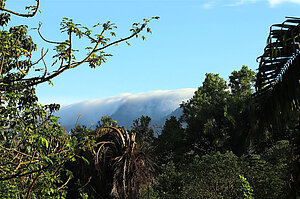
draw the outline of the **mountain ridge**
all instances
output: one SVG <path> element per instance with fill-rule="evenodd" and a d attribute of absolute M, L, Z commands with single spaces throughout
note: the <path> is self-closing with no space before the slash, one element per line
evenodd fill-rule
<path fill-rule="evenodd" d="M 126 93 L 110 98 L 106 98 L 92 99 L 69 105 L 63 106 L 56 115 L 61 118 L 59 120 L 62 125 L 67 128 L 74 128 L 77 120 L 79 125 L 86 125 L 87 127 L 91 127 L 105 115 L 112 117 L 112 119 L 117 121 L 119 125 L 129 128 L 131 127 L 133 121 L 143 115 L 151 117 L 153 125 L 156 123 L 163 126 L 164 120 L 173 115 L 178 117 L 179 109 L 179 104 L 191 98 L 193 95 L 196 89 L 192 88 L 184 88 L 186 89 L 168 90 L 160 90 L 134 94 Z M 173 113 L 173 112 L 177 110 L 177 114 Z"/>

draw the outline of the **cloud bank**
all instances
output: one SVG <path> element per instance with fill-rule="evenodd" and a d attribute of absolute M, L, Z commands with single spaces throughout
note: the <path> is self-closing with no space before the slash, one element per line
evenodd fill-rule
<path fill-rule="evenodd" d="M 169 90 L 159 90 L 150 92 L 135 94 L 126 93 L 114 97 L 103 99 L 94 99 L 81 102 L 74 104 L 63 106 L 56 115 L 61 117 L 60 121 L 63 126 L 70 128 L 74 127 L 78 117 L 78 115 L 82 115 L 79 119 L 79 124 L 83 124 L 89 127 L 91 123 L 95 124 L 104 115 L 110 116 L 120 124 L 126 126 L 130 123 L 131 124 L 133 120 L 138 118 L 142 115 L 149 115 L 153 120 L 157 120 L 169 114 L 173 111 L 178 108 L 180 103 L 189 99 L 192 97 L 196 89 L 192 88 L 185 88 L 187 89 Z"/>

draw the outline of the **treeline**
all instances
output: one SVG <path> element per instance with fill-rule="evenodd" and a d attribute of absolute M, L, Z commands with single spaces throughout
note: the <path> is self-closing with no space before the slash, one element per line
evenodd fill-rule
<path fill-rule="evenodd" d="M 296 151 L 299 138 L 298 125 L 299 125 L 298 114 L 286 125 L 271 126 L 265 127 L 257 125 L 256 103 L 253 97 L 255 78 L 255 73 L 245 65 L 238 71 L 233 71 L 229 77 L 229 84 L 217 74 L 206 74 L 206 78 L 190 100 L 181 104 L 183 115 L 178 119 L 174 117 L 167 119 L 161 133 L 155 138 L 154 132 L 149 126 L 150 117 L 142 117 L 135 122 L 132 129 L 137 135 L 137 141 L 145 151 L 150 154 L 155 162 L 157 170 L 157 175 L 152 186 L 143 193 L 143 198 L 161 198 L 165 199 L 184 198 L 259 198 L 263 199 L 270 198 L 293 198 L 295 184 L 295 160 L 298 156 Z"/>

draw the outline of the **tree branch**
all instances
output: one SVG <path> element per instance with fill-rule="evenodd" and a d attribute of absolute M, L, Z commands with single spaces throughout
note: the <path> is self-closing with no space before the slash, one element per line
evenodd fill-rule
<path fill-rule="evenodd" d="M 48 40 L 43 37 L 40 31 L 41 26 L 41 22 L 39 25 L 39 28 L 37 29 L 38 33 L 42 40 L 43 40 L 48 43 L 57 44 L 62 44 L 65 42 L 57 42 Z"/>
<path fill-rule="evenodd" d="M 6 86 L 3 86 L 0 90 L 13 91 L 11 90 L 25 89 L 23 88 L 34 86 L 39 84 L 50 80 L 59 75 L 65 71 L 71 68 L 75 68 L 86 62 L 89 62 L 90 57 L 96 52 L 103 50 L 111 46 L 128 40 L 139 34 L 145 27 L 146 27 L 147 23 L 146 21 L 145 23 L 141 25 L 141 27 L 137 29 L 134 33 L 129 36 L 122 39 L 117 40 L 99 48 L 98 47 L 103 39 L 103 35 L 106 30 L 107 30 L 104 26 L 98 40 L 93 49 L 84 59 L 78 62 L 75 62 L 71 63 L 71 54 L 72 50 L 71 45 L 71 33 L 69 33 L 69 37 L 70 43 L 69 42 L 70 49 L 69 56 L 69 60 L 67 64 L 63 65 L 63 58 L 61 65 L 57 71 L 53 71 L 53 73 L 48 75 L 49 76 L 42 76 L 25 79 L 19 80 L 21 81 L 25 83 L 25 84 L 7 88 Z M 38 28 L 38 32 L 42 39 L 46 42 L 56 44 L 62 44 L 65 42 L 58 42 L 50 41 L 44 38 L 41 34 L 39 30 L 41 26 Z M 35 63 L 35 64 L 42 60 L 48 51 Z"/>
<path fill-rule="evenodd" d="M 13 14 L 18 16 L 25 17 L 31 17 L 35 16 L 39 8 L 40 4 L 40 0 L 35 0 L 37 1 L 37 5 L 34 7 L 36 7 L 34 11 L 32 12 L 34 13 L 28 14 L 24 14 L 16 12 L 13 11 L 8 9 L 2 8 L 0 6 L 0 10 Z"/>
<path fill-rule="evenodd" d="M 145 28 L 146 24 L 143 24 L 140 30 L 131 35 L 125 38 L 121 39 L 120 39 L 109 44 L 100 48 L 95 50 L 94 52 L 96 52 L 104 49 L 115 44 L 123 42 L 130 39 L 138 34 Z"/>
<path fill-rule="evenodd" d="M 29 199 L 31 191 L 35 183 L 40 175 L 41 175 L 42 171 L 40 171 L 35 178 L 30 187 L 28 191 L 26 199 Z"/>

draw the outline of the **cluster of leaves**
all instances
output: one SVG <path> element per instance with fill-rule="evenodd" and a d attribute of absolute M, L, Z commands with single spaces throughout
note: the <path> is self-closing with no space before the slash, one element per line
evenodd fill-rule
<path fill-rule="evenodd" d="M 136 135 L 136 140 L 139 144 L 139 147 L 148 154 L 152 152 L 150 151 L 153 151 L 153 142 L 155 138 L 154 134 L 154 130 L 150 127 L 151 118 L 147 116 L 141 116 L 141 117 L 133 121 L 133 124 L 130 131 Z"/>
<path fill-rule="evenodd" d="M 52 113 L 60 107 L 54 104 L 45 106 L 38 104 L 34 89 L 29 88 L 21 91 L 7 92 L 2 92 L 0 108 L 1 113 L 0 120 L 0 155 L 1 159 L 0 170 L 0 180 L 1 194 L 1 198 L 25 198 L 30 196 L 34 198 L 44 196 L 63 197 L 64 183 L 60 178 L 60 173 L 64 164 L 72 158 L 74 151 L 72 145 L 73 139 L 64 132 L 63 128 L 58 124 L 57 119 Z"/>

